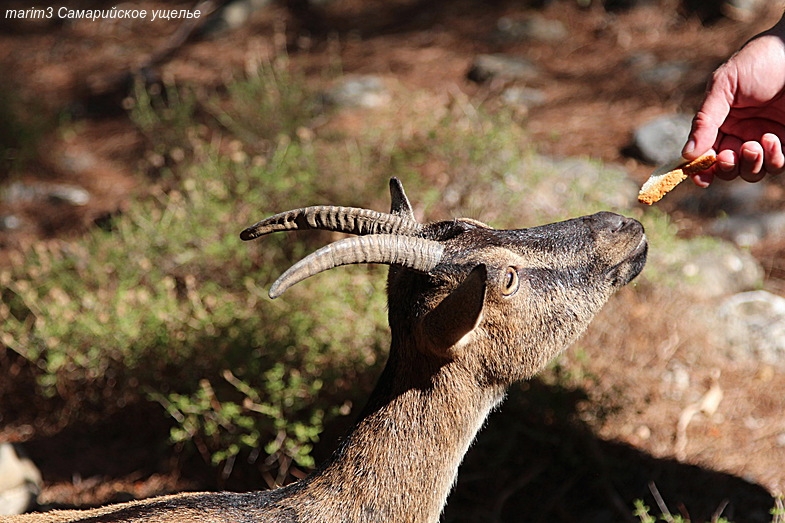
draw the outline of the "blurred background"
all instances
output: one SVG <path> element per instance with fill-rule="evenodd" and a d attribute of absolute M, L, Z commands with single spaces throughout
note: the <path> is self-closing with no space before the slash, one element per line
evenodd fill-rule
<path fill-rule="evenodd" d="M 316 231 L 241 243 L 239 230 L 275 212 L 317 203 L 388 209 L 388 177 L 401 178 L 420 221 L 472 216 L 498 228 L 519 228 L 603 210 L 620 212 L 643 221 L 650 239 L 650 260 L 641 277 L 614 297 L 584 336 L 534 381 L 516 385 L 468 454 L 443 521 L 647 521 L 666 512 L 690 521 L 782 522 L 776 506 L 785 486 L 785 184 L 774 177 L 757 184 L 717 182 L 702 191 L 685 182 L 652 209 L 636 203 L 637 189 L 656 165 L 678 155 L 711 72 L 750 37 L 774 24 L 784 11 L 780 2 L 761 0 L 454 0 L 256 0 L 116 3 L 74 0 L 44 7 L 9 0 L 0 7 L 0 511 L 88 506 L 186 490 L 269 488 L 302 477 L 329 453 L 361 407 L 384 363 L 388 344 L 384 267 L 345 267 L 307 280 L 273 303 L 265 294 L 271 282 L 295 260 L 335 238 Z"/>

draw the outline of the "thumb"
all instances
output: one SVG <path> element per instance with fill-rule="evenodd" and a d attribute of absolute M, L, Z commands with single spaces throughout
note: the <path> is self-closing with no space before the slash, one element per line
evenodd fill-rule
<path fill-rule="evenodd" d="M 687 142 L 682 150 L 682 154 L 685 159 L 694 159 L 708 151 L 714 146 L 718 136 L 720 127 L 729 114 L 734 96 L 734 90 L 728 74 L 721 67 L 715 74 L 708 87 L 706 96 L 700 108 L 693 119 L 690 133 Z"/>

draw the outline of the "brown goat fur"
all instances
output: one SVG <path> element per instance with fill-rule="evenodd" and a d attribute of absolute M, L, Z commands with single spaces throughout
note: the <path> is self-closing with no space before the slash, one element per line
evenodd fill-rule
<path fill-rule="evenodd" d="M 67 511 L 0 518 L 5 523 L 59 522 L 304 522 L 437 522 L 466 451 L 491 410 L 501 402 L 508 385 L 532 377 L 579 336 L 614 291 L 632 280 L 644 267 L 648 244 L 639 222 L 611 213 L 600 213 L 553 224 L 518 230 L 496 230 L 474 220 L 456 220 L 426 224 L 417 223 L 399 181 L 391 181 L 393 204 L 390 214 L 340 207 L 312 207 L 279 214 L 248 228 L 241 237 L 249 239 L 278 230 L 319 228 L 363 235 L 319 250 L 285 273 L 270 291 L 275 296 L 291 285 L 319 271 L 348 263 L 387 263 L 389 317 L 392 339 L 388 361 L 359 420 L 328 461 L 306 479 L 275 490 L 244 493 L 197 493 L 179 494 L 84 511 Z"/>

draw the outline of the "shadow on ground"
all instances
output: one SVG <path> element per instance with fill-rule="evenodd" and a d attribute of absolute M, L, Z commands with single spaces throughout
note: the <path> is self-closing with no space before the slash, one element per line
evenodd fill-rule
<path fill-rule="evenodd" d="M 658 459 L 627 445 L 598 439 L 586 424 L 578 420 L 576 406 L 586 398 L 580 390 L 567 390 L 534 381 L 514 388 L 501 409 L 490 417 L 487 427 L 479 436 L 461 468 L 456 489 L 450 497 L 443 519 L 447 523 L 472 522 L 640 522 L 634 515 L 634 501 L 640 499 L 651 508 L 651 515 L 660 514 L 649 486 L 652 482 L 673 515 L 679 514 L 695 523 L 709 521 L 718 513 L 736 523 L 769 522 L 774 500 L 766 489 L 736 476 L 681 463 L 672 459 Z"/>

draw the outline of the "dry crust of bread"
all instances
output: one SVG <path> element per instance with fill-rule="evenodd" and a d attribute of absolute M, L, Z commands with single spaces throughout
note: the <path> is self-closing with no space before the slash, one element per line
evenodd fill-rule
<path fill-rule="evenodd" d="M 712 154 L 708 154 L 691 161 L 686 161 L 675 169 L 663 174 L 652 174 L 641 188 L 638 197 L 639 202 L 651 205 L 659 200 L 670 191 L 689 176 L 709 168 L 716 162 L 716 156 Z"/>

